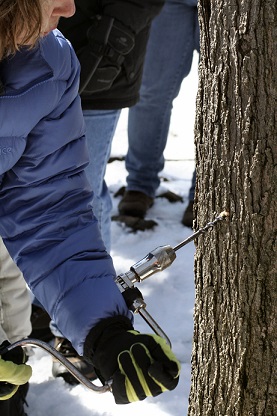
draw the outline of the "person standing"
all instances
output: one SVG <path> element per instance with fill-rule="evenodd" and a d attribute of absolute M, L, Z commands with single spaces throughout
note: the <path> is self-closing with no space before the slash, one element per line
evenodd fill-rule
<path fill-rule="evenodd" d="M 107 251 L 110 252 L 111 246 L 111 216 L 112 204 L 111 197 L 104 178 L 108 161 L 110 156 L 112 141 L 122 109 L 135 105 L 139 100 L 139 93 L 146 50 L 152 19 L 159 14 L 164 4 L 164 0 L 75 0 L 76 12 L 70 19 L 61 19 L 58 28 L 72 44 L 81 64 L 80 91 L 83 112 L 86 124 L 86 132 L 90 161 L 87 167 L 86 172 L 94 193 L 93 202 L 93 207 L 95 215 L 98 220 L 101 233 Z"/>
<path fill-rule="evenodd" d="M 190 73 L 194 50 L 199 51 L 199 29 L 197 7 L 197 0 L 167 0 L 161 12 L 153 21 L 148 43 L 139 102 L 129 110 L 128 125 L 128 150 L 126 158 L 126 169 L 128 173 L 126 191 L 118 205 L 119 215 L 124 215 L 144 218 L 149 208 L 153 205 L 156 191 L 160 184 L 159 174 L 164 166 L 164 150 L 167 142 L 173 101 L 179 93 L 182 81 Z M 194 197 L 195 181 L 195 173 L 194 171 L 189 196 L 189 203 L 182 220 L 183 225 L 192 227 L 192 209 Z"/>

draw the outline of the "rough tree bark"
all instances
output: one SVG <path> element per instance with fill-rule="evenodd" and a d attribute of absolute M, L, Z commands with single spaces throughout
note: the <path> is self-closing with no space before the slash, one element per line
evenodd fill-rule
<path fill-rule="evenodd" d="M 188 414 L 196 416 L 270 416 L 277 415 L 276 398 L 276 314 L 276 227 L 276 190 L 277 110 L 276 106 L 277 90 L 277 0 L 199 0 L 199 16 L 201 35 L 201 54 L 195 135 L 197 176 L 196 210 L 197 226 L 201 226 L 223 210 L 230 211 L 230 221 L 221 222 L 212 230 L 198 239 L 195 260 L 196 297 L 194 338 L 192 360 L 192 380 Z"/>

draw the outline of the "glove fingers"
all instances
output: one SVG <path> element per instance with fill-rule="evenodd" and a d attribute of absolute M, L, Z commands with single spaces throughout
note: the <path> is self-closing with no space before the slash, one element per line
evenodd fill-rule
<path fill-rule="evenodd" d="M 19 387 L 20 386 L 16 386 L 9 383 L 2 383 L 1 381 L 0 386 L 0 401 L 10 399 L 17 391 Z"/>
<path fill-rule="evenodd" d="M 160 384 L 163 388 L 163 390 L 172 390 L 177 386 L 179 379 L 179 377 L 172 377 L 171 373 L 165 372 L 164 366 L 161 363 L 155 362 L 150 366 L 149 371 L 150 376 Z"/>
<path fill-rule="evenodd" d="M 178 377 L 175 376 L 179 374 L 177 364 L 174 362 L 168 362 L 166 355 L 162 362 L 154 361 L 152 351 L 151 352 L 151 360 L 149 351 L 141 344 L 134 344 L 132 348 L 132 353 L 135 360 L 139 363 L 145 379 L 148 385 L 150 390 L 151 396 L 156 396 L 164 391 L 169 390 L 173 390 L 178 383 Z M 146 353 L 148 356 L 148 361 L 146 366 L 146 359 L 143 357 Z M 170 368 L 170 371 L 167 370 Z"/>
<path fill-rule="evenodd" d="M 116 404 L 126 404 L 136 400 L 131 400 L 130 393 L 129 396 L 128 398 L 126 384 L 125 385 L 126 380 L 126 376 L 119 371 L 121 370 L 118 370 L 113 376 L 112 391 L 115 401 Z"/>
<path fill-rule="evenodd" d="M 120 373 L 116 372 L 113 377 L 113 394 L 115 398 L 117 404 L 119 399 L 123 403 L 127 399 L 126 403 L 128 403 L 140 400 L 144 400 L 146 396 L 145 392 L 141 384 L 137 370 L 136 366 L 133 361 L 131 355 L 129 351 L 124 351 L 119 355 L 118 360 Z"/>
<path fill-rule="evenodd" d="M 160 363 L 162 363 L 163 367 L 163 371 L 167 372 L 170 377 L 177 378 L 180 373 L 180 365 L 176 358 L 171 349 L 164 339 L 155 335 L 149 336 L 150 340 L 149 350 L 151 351 L 151 355 L 154 360 Z"/>
<path fill-rule="evenodd" d="M 25 364 L 16 364 L 10 361 L 7 361 L 0 359 L 0 381 L 5 381 L 12 384 L 17 385 L 21 385 L 26 383 L 30 378 L 32 374 L 32 370 L 30 366 Z"/>
<path fill-rule="evenodd" d="M 145 346 L 141 344 L 134 344 L 129 351 L 123 351 L 118 358 L 119 368 L 121 372 L 121 376 L 117 374 L 113 377 L 114 381 L 113 393 L 116 400 L 121 400 L 121 403 L 127 397 L 128 402 L 132 402 L 144 399 L 149 396 L 156 396 L 162 392 L 162 388 L 156 382 L 149 374 L 148 370 L 151 365 L 151 358 L 149 353 Z M 124 398 L 120 392 L 126 390 L 126 397 Z M 122 397 L 119 399 L 120 393 Z"/>
<path fill-rule="evenodd" d="M 131 348 L 131 352 L 134 360 L 137 364 L 137 366 L 140 376 L 141 382 L 146 393 L 146 396 L 156 396 L 162 393 L 163 389 L 159 382 L 158 378 L 155 380 L 149 372 L 149 368 L 151 367 L 153 360 L 147 348 L 142 344 L 136 343 Z"/>

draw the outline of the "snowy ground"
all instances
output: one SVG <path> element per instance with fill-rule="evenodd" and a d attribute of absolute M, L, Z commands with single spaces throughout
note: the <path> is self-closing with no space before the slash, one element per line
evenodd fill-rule
<path fill-rule="evenodd" d="M 53 379 L 51 372 L 52 358 L 41 349 L 35 349 L 35 353 L 29 360 L 34 370 L 27 399 L 29 406 L 26 410 L 29 416 L 123 416 L 147 414 L 158 416 L 184 416 L 187 412 L 187 404 L 190 386 L 190 361 L 193 325 L 194 287 L 193 264 L 194 244 L 191 243 L 177 251 L 177 258 L 169 268 L 152 276 L 138 286 L 144 296 L 148 311 L 156 320 L 170 338 L 173 350 L 182 364 L 180 383 L 174 391 L 165 393 L 155 398 L 148 398 L 142 402 L 121 406 L 115 404 L 111 393 L 99 394 L 90 391 L 81 385 L 71 387 L 61 379 Z M 162 176 L 168 179 L 162 186 L 182 196 L 184 201 L 172 204 L 163 198 L 157 198 L 148 215 L 148 219 L 153 219 L 159 224 L 155 229 L 143 232 L 131 233 L 119 223 L 112 223 L 112 236 L 113 240 L 112 255 L 118 273 L 126 272 L 134 264 L 155 248 L 164 245 L 176 246 L 193 232 L 181 224 L 181 219 L 188 202 L 187 198 L 194 166 L 193 128 L 197 82 L 197 54 L 190 75 L 184 80 L 181 91 L 174 104 L 169 137 L 165 155 L 167 161 Z M 126 171 L 123 162 L 116 161 L 108 165 L 106 179 L 112 194 L 125 184 Z M 113 144 L 112 156 L 125 155 L 127 148 L 126 119 L 128 111 L 123 111 Z M 152 331 L 139 316 L 135 317 L 135 328 L 142 332 Z M 115 215 L 119 198 L 113 198 Z"/>

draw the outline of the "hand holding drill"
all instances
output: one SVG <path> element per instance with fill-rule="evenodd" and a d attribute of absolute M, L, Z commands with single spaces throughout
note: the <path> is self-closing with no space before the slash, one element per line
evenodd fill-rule
<path fill-rule="evenodd" d="M 180 364 L 164 339 L 156 335 L 141 334 L 133 329 L 131 322 L 127 318 L 120 316 L 103 320 L 91 331 L 86 340 L 84 352 L 85 357 L 93 363 L 97 374 L 100 380 L 104 383 L 112 381 L 112 391 L 116 404 L 125 404 L 145 399 L 150 396 L 156 396 L 167 390 L 172 390 L 178 385 L 180 370 Z"/>
<path fill-rule="evenodd" d="M 19 386 L 27 383 L 30 378 L 32 374 L 32 370 L 30 366 L 25 364 L 25 355 L 21 347 L 17 347 L 17 348 L 2 355 L 0 359 L 0 400 L 6 400 L 13 396 L 17 391 Z M 9 344 L 6 340 L 0 347 L 4 347 Z"/>

